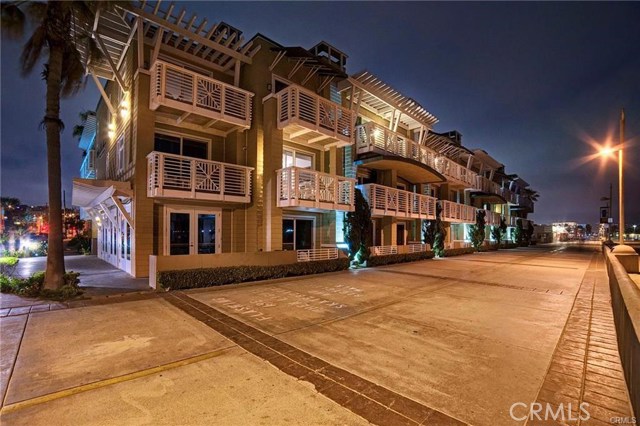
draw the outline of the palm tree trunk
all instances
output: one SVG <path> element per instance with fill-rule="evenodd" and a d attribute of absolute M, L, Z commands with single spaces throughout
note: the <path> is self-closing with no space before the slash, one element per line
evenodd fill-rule
<path fill-rule="evenodd" d="M 62 46 L 50 43 L 49 60 L 47 77 L 46 110 L 45 123 L 46 127 L 47 149 L 48 194 L 49 206 L 49 219 L 48 252 L 44 286 L 48 289 L 58 289 L 63 285 L 65 269 L 64 264 L 64 255 L 62 229 L 61 183 L 61 122 L 59 117 L 61 81 L 63 50 Z"/>

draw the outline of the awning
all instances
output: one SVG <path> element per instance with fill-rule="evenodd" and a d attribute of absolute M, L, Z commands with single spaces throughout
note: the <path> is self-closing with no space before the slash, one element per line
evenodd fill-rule
<path fill-rule="evenodd" d="M 76 178 L 73 181 L 72 196 L 72 205 L 82 208 L 90 212 L 92 216 L 97 212 L 101 212 L 111 221 L 115 224 L 115 217 L 111 211 L 113 206 L 119 211 L 128 223 L 131 228 L 134 228 L 132 219 L 122 203 L 121 197 L 130 199 L 133 195 L 129 182 L 106 180 L 82 179 Z"/>

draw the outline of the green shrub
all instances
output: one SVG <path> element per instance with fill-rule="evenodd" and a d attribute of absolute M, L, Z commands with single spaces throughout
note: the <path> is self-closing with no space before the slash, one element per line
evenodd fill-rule
<path fill-rule="evenodd" d="M 471 254 L 475 252 L 475 248 L 473 247 L 462 247 L 464 248 L 445 249 L 444 252 L 445 257 L 458 256 L 458 255 Z"/>
<path fill-rule="evenodd" d="M 337 259 L 307 262 L 301 262 L 293 264 L 265 266 L 240 266 L 194 269 L 184 270 L 162 271 L 158 273 L 158 285 L 167 290 L 173 290 L 208 287 L 245 282 L 305 275 L 345 270 L 349 268 L 350 261 L 347 257 Z"/>
<path fill-rule="evenodd" d="M 387 265 L 393 264 L 400 263 L 412 262 L 422 260 L 431 259 L 434 257 L 434 253 L 431 251 L 427 251 L 423 252 L 409 253 L 400 254 L 396 254 L 376 256 L 371 256 L 367 262 L 367 266 L 371 267 Z"/>
<path fill-rule="evenodd" d="M 28 278 L 11 278 L 0 274 L 0 289 L 2 293 L 12 293 L 20 296 L 29 297 L 37 297 L 55 300 L 64 300 L 74 298 L 83 293 L 79 286 L 79 273 L 75 272 L 69 272 L 64 274 L 64 284 L 60 289 L 54 290 L 44 289 L 45 272 L 37 272 Z"/>
<path fill-rule="evenodd" d="M 0 274 L 10 276 L 12 276 L 15 269 L 19 262 L 19 257 L 11 257 L 7 256 L 5 257 L 0 257 Z"/>

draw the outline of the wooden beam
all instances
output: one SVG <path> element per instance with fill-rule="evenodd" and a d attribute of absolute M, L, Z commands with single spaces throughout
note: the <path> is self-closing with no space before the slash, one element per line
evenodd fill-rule
<path fill-rule="evenodd" d="M 120 87 L 124 92 L 128 92 L 128 87 L 126 86 L 119 73 L 117 68 L 112 59 L 102 39 L 99 34 L 95 34 L 95 37 L 99 45 L 109 64 Z"/>
<path fill-rule="evenodd" d="M 107 106 L 109 110 L 112 115 L 116 114 L 116 112 L 110 101 L 110 100 L 98 78 L 93 71 L 91 71 L 91 75 L 101 95 L 103 100 Z"/>
<path fill-rule="evenodd" d="M 252 59 L 234 50 L 213 42 L 198 34 L 190 32 L 189 37 L 193 39 L 197 42 L 203 45 L 208 46 L 216 50 L 226 54 L 251 65 Z M 145 19 L 176 33 L 184 33 L 184 29 L 162 18 L 135 7 L 130 7 L 129 10 L 133 13 L 144 18 Z"/>
<path fill-rule="evenodd" d="M 132 230 L 134 229 L 134 225 L 132 219 L 124 207 L 118 196 L 114 195 L 112 195 L 111 199 L 115 202 L 114 203 Z"/>
<path fill-rule="evenodd" d="M 126 43 L 123 49 L 117 64 L 117 67 L 119 70 L 123 62 L 128 51 L 128 49 L 136 32 L 138 26 L 140 21 L 137 19 L 132 27 Z"/>
<path fill-rule="evenodd" d="M 331 136 L 323 135 L 317 137 L 309 139 L 307 142 L 310 144 L 318 142 L 325 139 L 331 138 Z"/>
<path fill-rule="evenodd" d="M 159 27 L 154 36 L 153 45 L 154 45 L 153 50 L 151 57 L 150 64 L 150 68 L 155 63 L 158 57 L 162 41 L 164 30 L 160 28 Z"/>
<path fill-rule="evenodd" d="M 144 27 L 142 19 L 139 16 L 137 19 L 138 24 L 137 27 L 137 45 L 138 69 L 146 69 L 144 65 Z"/>
<path fill-rule="evenodd" d="M 308 133 L 312 131 L 312 129 L 303 128 L 303 129 L 289 134 L 289 137 L 293 139 Z"/>
<path fill-rule="evenodd" d="M 234 85 L 238 87 L 239 87 L 240 83 L 240 80 L 241 62 L 237 60 L 235 60 L 234 75 Z"/>
<path fill-rule="evenodd" d="M 99 205 L 114 227 L 114 228 L 118 228 L 118 225 L 116 219 L 111 213 L 109 209 L 104 203 L 100 203 Z"/>
<path fill-rule="evenodd" d="M 181 124 L 187 117 L 191 115 L 191 112 L 186 112 L 183 114 L 176 120 L 177 124 Z"/>

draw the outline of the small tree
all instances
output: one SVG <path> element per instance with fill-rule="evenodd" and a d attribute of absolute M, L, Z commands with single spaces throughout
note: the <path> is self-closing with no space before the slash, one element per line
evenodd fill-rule
<path fill-rule="evenodd" d="M 493 226 L 491 230 L 491 233 L 492 237 L 496 240 L 498 248 L 500 247 L 501 243 L 506 237 L 507 228 L 506 221 L 504 217 L 501 217 L 500 224 L 497 226 Z"/>
<path fill-rule="evenodd" d="M 516 226 L 513 236 L 513 242 L 517 244 L 519 246 L 521 245 L 523 241 L 524 231 L 522 221 L 522 219 L 517 219 Z"/>
<path fill-rule="evenodd" d="M 424 220 L 422 224 L 422 228 L 423 242 L 433 248 L 435 239 L 436 231 L 436 220 Z"/>
<path fill-rule="evenodd" d="M 446 238 L 446 228 L 441 220 L 441 216 L 442 208 L 440 204 L 436 204 L 435 234 L 434 238 L 433 249 L 435 256 L 439 258 L 445 256 L 444 241 Z"/>
<path fill-rule="evenodd" d="M 476 223 L 473 225 L 471 225 L 469 231 L 472 244 L 476 250 L 476 251 L 480 251 L 485 239 L 485 226 L 486 222 L 485 220 L 486 212 L 483 210 L 477 210 L 476 215 Z"/>
<path fill-rule="evenodd" d="M 349 249 L 349 258 L 357 264 L 365 263 L 368 259 L 370 254 L 371 222 L 371 213 L 369 205 L 359 189 L 355 189 L 355 210 L 346 214 L 344 225 L 344 236 Z"/>
<path fill-rule="evenodd" d="M 532 222 L 529 222 L 528 226 L 527 228 L 523 230 L 523 239 L 528 247 L 529 244 L 530 246 L 531 241 L 534 231 L 534 227 Z"/>

